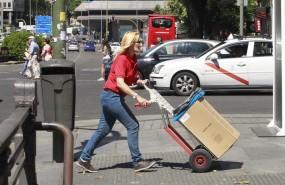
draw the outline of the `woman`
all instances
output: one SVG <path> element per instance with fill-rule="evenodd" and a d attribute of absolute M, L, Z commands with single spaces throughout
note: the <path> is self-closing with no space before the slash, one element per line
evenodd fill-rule
<path fill-rule="evenodd" d="M 50 43 L 50 39 L 49 38 L 45 38 L 44 42 L 44 46 L 42 51 L 41 56 L 44 62 L 50 61 L 52 57 L 52 48 L 49 43 Z"/>
<path fill-rule="evenodd" d="M 114 61 L 110 72 L 109 77 L 104 86 L 104 90 L 101 94 L 100 99 L 103 111 L 101 115 L 98 127 L 86 145 L 82 152 L 80 157 L 76 163 L 79 166 L 90 172 L 98 172 L 98 169 L 93 167 L 90 162 L 94 151 L 100 142 L 112 129 L 116 120 L 120 121 L 126 128 L 129 136 L 127 137 L 129 149 L 130 151 L 135 172 L 141 171 L 151 167 L 157 162 L 153 161 L 144 161 L 141 156 L 138 145 L 138 138 L 139 124 L 137 119 L 126 104 L 124 99 L 126 96 L 130 96 L 138 101 L 141 106 L 147 107 L 151 105 L 149 101 L 140 96 L 129 87 L 132 83 L 138 83 L 143 84 L 147 82 L 147 80 L 138 80 L 137 61 L 136 53 L 140 52 L 141 48 L 141 40 L 138 32 L 128 32 L 123 36 L 120 52 Z"/>
<path fill-rule="evenodd" d="M 99 51 L 101 52 L 103 56 L 101 70 L 101 78 L 98 79 L 98 81 L 104 81 L 104 76 L 105 68 L 106 64 L 112 60 L 111 55 L 112 55 L 111 52 L 111 47 L 108 41 L 109 40 L 103 40 L 102 43 L 102 49 Z"/>

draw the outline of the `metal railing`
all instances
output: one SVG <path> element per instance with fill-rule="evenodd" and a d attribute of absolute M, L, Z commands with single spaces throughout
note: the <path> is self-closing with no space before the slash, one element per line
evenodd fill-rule
<path fill-rule="evenodd" d="M 63 185 L 72 185 L 73 181 L 73 135 L 70 129 L 59 123 L 46 123 L 36 122 L 35 120 L 37 113 L 36 109 L 37 103 L 37 90 L 36 81 L 24 80 L 17 80 L 15 83 L 15 93 L 14 97 L 16 104 L 16 109 L 8 118 L 0 123 L 0 185 L 12 185 L 16 184 L 23 185 L 37 185 L 35 156 L 36 157 L 36 130 L 59 131 L 64 137 L 64 154 L 63 177 Z"/>

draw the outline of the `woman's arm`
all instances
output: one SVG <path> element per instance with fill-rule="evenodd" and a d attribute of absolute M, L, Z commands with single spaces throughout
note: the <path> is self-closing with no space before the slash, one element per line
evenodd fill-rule
<path fill-rule="evenodd" d="M 104 55 L 102 56 L 105 56 L 107 55 L 107 49 L 105 45 L 102 50 L 99 51 Z"/>
<path fill-rule="evenodd" d="M 151 105 L 151 103 L 147 100 L 140 96 L 134 91 L 125 83 L 123 78 L 117 78 L 117 80 L 116 80 L 118 88 L 126 94 L 134 98 L 139 102 L 141 106 L 147 106 L 147 107 Z M 143 80 L 140 81 L 143 83 L 145 82 L 142 82 Z"/>

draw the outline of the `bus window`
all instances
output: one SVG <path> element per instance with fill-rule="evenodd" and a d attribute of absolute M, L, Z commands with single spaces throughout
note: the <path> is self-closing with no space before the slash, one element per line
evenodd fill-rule
<path fill-rule="evenodd" d="M 153 19 L 152 22 L 152 27 L 157 28 L 171 28 L 173 24 L 173 21 L 169 19 L 161 18 L 157 19 Z"/>

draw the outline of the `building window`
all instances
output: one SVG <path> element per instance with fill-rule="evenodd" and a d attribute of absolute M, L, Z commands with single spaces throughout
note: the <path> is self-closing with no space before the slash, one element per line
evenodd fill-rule
<path fill-rule="evenodd" d="M 3 8 L 6 8 L 6 2 L 3 2 Z"/>
<path fill-rule="evenodd" d="M 8 2 L 8 8 L 11 8 L 11 2 Z"/>

